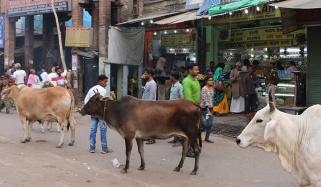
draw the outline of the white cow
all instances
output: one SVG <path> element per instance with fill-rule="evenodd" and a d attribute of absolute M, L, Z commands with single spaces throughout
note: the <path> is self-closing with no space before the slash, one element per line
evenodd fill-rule
<path fill-rule="evenodd" d="M 302 114 L 297 116 L 284 113 L 276 109 L 272 102 L 268 106 L 259 111 L 248 125 L 238 137 L 237 136 L 236 142 L 240 147 L 245 148 L 249 146 L 256 146 L 262 148 L 267 151 L 272 151 L 278 154 L 279 158 L 284 169 L 292 174 L 297 180 L 300 186 L 304 186 L 321 187 L 321 105 L 316 105 L 309 108 Z"/>

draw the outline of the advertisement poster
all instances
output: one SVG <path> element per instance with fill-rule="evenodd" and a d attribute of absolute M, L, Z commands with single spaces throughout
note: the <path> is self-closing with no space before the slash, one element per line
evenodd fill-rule
<path fill-rule="evenodd" d="M 0 48 L 4 48 L 4 16 L 0 16 Z"/>

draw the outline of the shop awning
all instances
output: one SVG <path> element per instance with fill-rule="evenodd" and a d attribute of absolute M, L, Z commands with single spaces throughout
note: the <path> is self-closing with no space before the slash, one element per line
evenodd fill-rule
<path fill-rule="evenodd" d="M 297 9 L 320 9 L 321 7 L 321 1 L 319 0 L 289 0 L 281 2 L 272 4 L 273 6 L 277 6 L 282 8 Z"/>
<path fill-rule="evenodd" d="M 173 16 L 167 18 L 154 22 L 154 24 L 163 25 L 167 25 L 180 23 L 190 21 L 196 20 L 208 17 L 209 16 L 197 16 L 197 10 L 193 10 L 188 12 L 187 12 Z"/>
<path fill-rule="evenodd" d="M 271 1 L 269 0 L 241 0 L 239 1 L 226 4 L 221 4 L 213 6 L 209 9 L 208 14 L 211 15 L 218 15 L 225 14 L 231 12 L 236 11 L 240 9 L 244 9 L 249 7 L 256 6 L 260 4 L 267 3 Z"/>
<path fill-rule="evenodd" d="M 116 24 L 119 26 L 127 25 L 128 24 L 132 24 L 144 21 L 156 19 L 161 19 L 161 18 L 169 16 L 178 14 L 180 12 L 173 12 L 169 13 L 156 15 L 153 15 L 144 17 L 140 17 L 135 19 L 132 19 L 128 21 Z"/>

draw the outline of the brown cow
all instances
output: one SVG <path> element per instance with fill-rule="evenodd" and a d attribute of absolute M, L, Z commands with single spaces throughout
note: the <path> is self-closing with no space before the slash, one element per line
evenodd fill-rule
<path fill-rule="evenodd" d="M 106 122 L 110 127 L 115 129 L 125 140 L 126 148 L 126 164 L 122 172 L 126 174 L 129 167 L 129 163 L 132 146 L 132 141 L 135 137 L 137 143 L 138 149 L 141 159 L 141 164 L 139 170 L 144 170 L 145 166 L 143 144 L 144 146 L 143 140 L 148 138 L 159 139 L 166 139 L 175 136 L 179 137 L 182 141 L 183 148 L 181 160 L 174 171 L 179 172 L 183 165 L 189 145 L 192 147 L 195 152 L 195 162 L 194 169 L 191 174 L 196 175 L 199 164 L 199 157 L 201 149 L 200 113 L 200 108 L 190 101 L 185 100 L 167 101 L 143 101 L 130 96 L 123 97 L 120 101 L 113 101 L 108 98 L 104 98 L 98 94 L 97 94 L 90 99 L 90 100 L 82 109 L 80 112 L 83 115 L 90 115 L 98 117 Z"/>
<path fill-rule="evenodd" d="M 16 86 L 12 86 L 2 91 L 5 98 L 13 99 L 15 101 L 21 124 L 24 130 L 23 140 L 20 142 L 25 143 L 31 141 L 31 132 L 32 124 L 37 121 L 57 121 L 60 126 L 60 131 L 61 135 L 59 143 L 57 148 L 61 148 L 63 144 L 64 136 L 64 128 L 71 129 L 70 133 L 71 139 L 69 145 L 72 146 L 75 141 L 75 121 L 73 113 L 74 105 L 74 98 L 72 92 L 66 89 L 61 87 L 57 87 L 38 89 L 28 87 L 24 86 L 20 88 Z"/>

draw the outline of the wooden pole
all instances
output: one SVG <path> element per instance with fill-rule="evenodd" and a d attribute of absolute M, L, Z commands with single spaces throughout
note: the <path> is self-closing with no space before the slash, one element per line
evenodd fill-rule
<path fill-rule="evenodd" d="M 63 48 L 62 41 L 61 32 L 59 24 L 59 20 L 56 12 L 54 2 L 55 4 L 55 0 L 51 0 L 51 7 L 55 17 L 56 24 L 58 36 L 59 46 L 60 52 L 60 56 L 64 71 L 65 74 L 67 72 L 67 68 L 66 64 L 65 59 Z"/>

